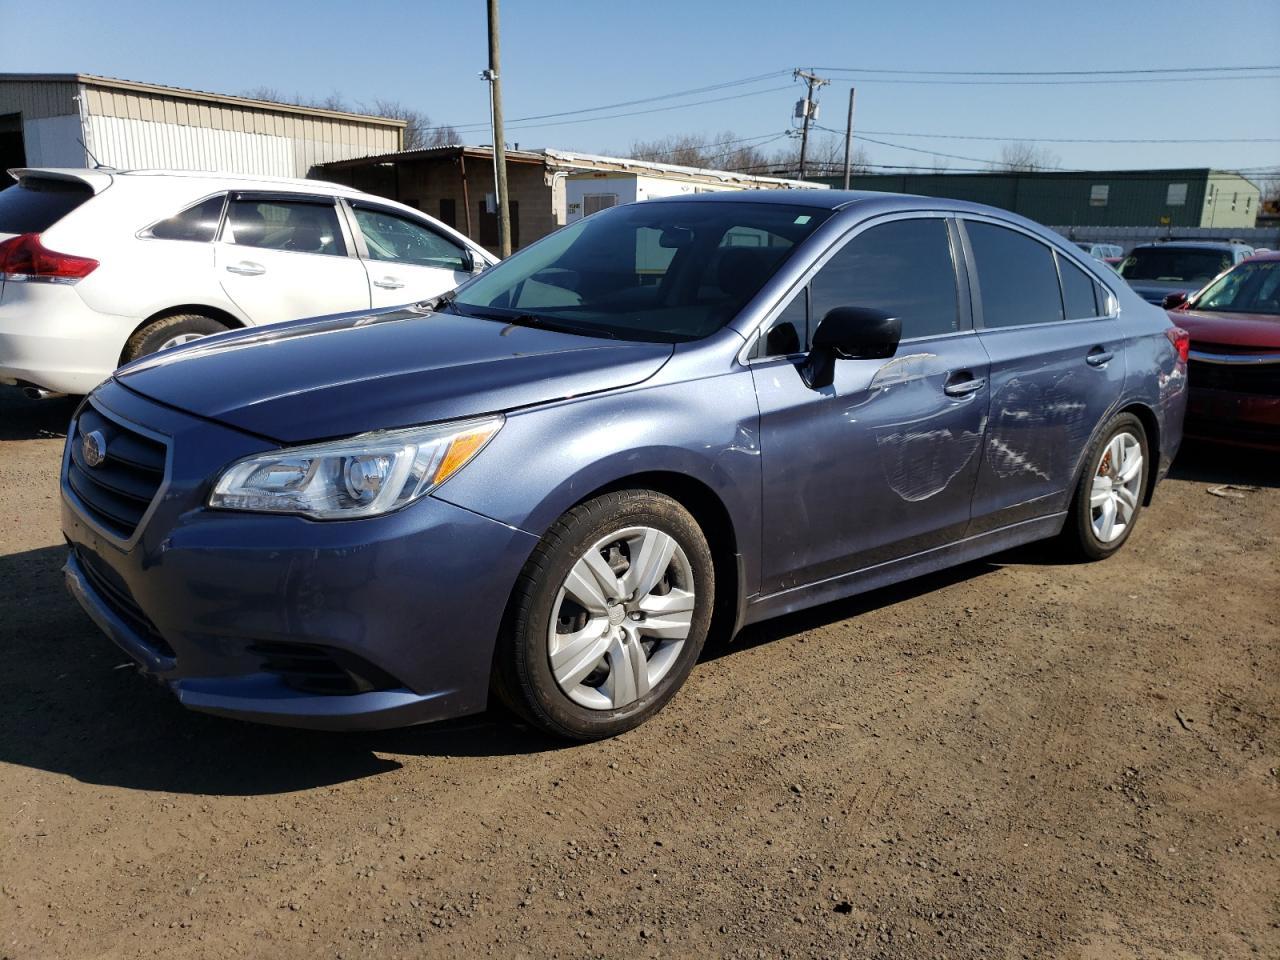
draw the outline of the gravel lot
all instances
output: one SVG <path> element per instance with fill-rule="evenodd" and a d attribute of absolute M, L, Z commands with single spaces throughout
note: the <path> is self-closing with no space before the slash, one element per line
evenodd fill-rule
<path fill-rule="evenodd" d="M 708 652 L 684 690 L 657 720 L 612 742 L 564 748 L 494 718 L 376 735 L 308 735 L 191 715 L 129 668 L 61 587 L 56 478 L 69 401 L 34 403 L 0 387 L 0 950 L 0 958 L 485 956 L 512 957 L 1160 957 L 1280 957 L 1280 457 L 1188 448 L 1123 552 L 1105 564 L 1061 565 L 1044 549 L 1028 549 L 764 625 Z M 1222 482 L 1258 485 L 1236 498 L 1208 494 Z"/>

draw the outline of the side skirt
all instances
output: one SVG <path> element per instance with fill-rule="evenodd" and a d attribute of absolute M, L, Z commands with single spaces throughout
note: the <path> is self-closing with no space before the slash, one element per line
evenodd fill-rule
<path fill-rule="evenodd" d="M 799 587 L 752 599 L 742 620 L 744 625 L 855 595 L 944 569 L 1028 543 L 1056 536 L 1063 528 L 1068 513 L 1062 512 L 1053 515 L 1024 521 L 915 554 Z"/>

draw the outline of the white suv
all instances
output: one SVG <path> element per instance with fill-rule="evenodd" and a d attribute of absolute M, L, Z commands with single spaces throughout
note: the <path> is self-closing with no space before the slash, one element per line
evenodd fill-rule
<path fill-rule="evenodd" d="M 446 292 L 496 259 L 455 230 L 407 206 L 323 181 L 257 178 L 207 173 L 65 169 L 20 169 L 8 171 L 19 183 L 0 192 L 0 381 L 56 393 L 86 394 L 121 364 L 156 351 L 231 328 L 420 301 Z"/>

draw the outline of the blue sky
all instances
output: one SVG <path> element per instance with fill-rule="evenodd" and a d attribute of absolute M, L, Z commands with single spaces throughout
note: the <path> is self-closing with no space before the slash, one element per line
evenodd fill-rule
<path fill-rule="evenodd" d="M 650 0 L 643 4 L 549 0 L 506 0 L 502 8 L 506 115 L 512 119 L 627 101 L 809 66 L 930 70 L 1091 70 L 1280 64 L 1280 12 L 1274 0 L 1073 3 L 1023 2 L 724 2 Z M 487 63 L 483 0 L 367 0 L 363 3 L 297 2 L 71 2 L 43 0 L 36 15 L 3 15 L 0 70 L 24 72 L 87 72 L 230 93 L 263 86 L 316 98 L 336 93 L 355 103 L 384 98 L 402 101 L 463 130 L 467 142 L 486 143 L 487 95 L 477 74 Z M 887 74 L 859 77 L 856 129 L 889 141 L 979 159 L 999 157 L 1000 141 L 931 139 L 904 134 L 919 133 L 1020 138 L 1280 138 L 1280 69 L 1263 72 L 1270 78 L 1218 81 L 1015 85 L 886 83 L 920 77 Z M 734 131 L 739 138 L 783 134 L 802 87 L 783 75 L 697 95 L 584 115 L 594 117 L 717 98 L 729 99 L 631 116 L 543 126 L 512 124 L 506 138 L 527 147 L 547 146 L 602 152 L 672 133 Z M 1067 168 L 1198 166 L 1280 168 L 1280 143 L 1214 144 L 1046 144 Z M 843 128 L 850 77 L 827 70 L 834 82 L 821 93 L 823 125 Z M 872 163 L 932 165 L 934 157 L 866 143 Z M 974 168 L 974 161 L 949 159 L 951 169 Z"/>

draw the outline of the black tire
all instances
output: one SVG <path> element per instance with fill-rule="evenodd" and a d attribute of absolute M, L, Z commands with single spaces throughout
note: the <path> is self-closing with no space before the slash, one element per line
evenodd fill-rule
<path fill-rule="evenodd" d="M 1142 510 L 1151 465 L 1148 439 L 1141 420 L 1133 414 L 1121 413 L 1108 422 L 1088 450 L 1076 488 L 1061 539 L 1062 548 L 1073 559 L 1092 561 L 1105 559 L 1119 550 L 1131 535 Z M 1098 537 L 1093 527 L 1093 511 L 1090 502 L 1094 478 L 1111 443 L 1123 431 L 1137 438 L 1142 454 L 1142 465 L 1136 505 L 1122 532 L 1116 539 L 1105 542 Z"/>
<path fill-rule="evenodd" d="M 604 494 L 571 509 L 554 524 L 536 548 L 517 581 L 496 650 L 493 674 L 493 692 L 513 713 L 540 730 L 569 740 L 588 741 L 614 736 L 639 725 L 662 709 L 684 682 L 696 662 L 706 638 L 715 602 L 714 564 L 706 538 L 693 516 L 677 501 L 651 490 L 633 489 Z M 646 695 L 618 709 L 591 709 L 573 701 L 559 686 L 552 671 L 547 639 L 557 597 L 571 569 L 593 544 L 617 530 L 646 525 L 674 538 L 684 552 L 692 572 L 695 597 L 690 629 L 673 665 Z"/>
<path fill-rule="evenodd" d="M 230 329 L 227 325 L 211 317 L 196 313 L 185 313 L 170 316 L 151 322 L 134 333 L 125 346 L 122 362 L 127 363 L 156 352 L 172 338 L 183 335 L 205 336 L 223 332 Z"/>

